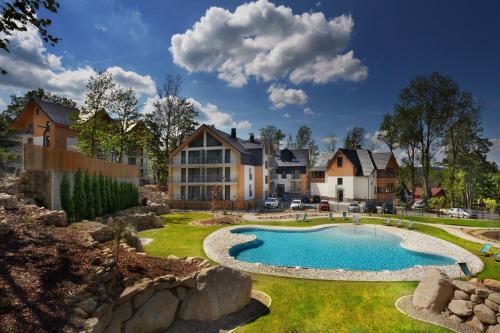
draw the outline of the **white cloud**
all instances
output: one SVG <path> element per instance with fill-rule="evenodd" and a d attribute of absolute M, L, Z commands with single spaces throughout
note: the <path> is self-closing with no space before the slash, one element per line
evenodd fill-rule
<path fill-rule="evenodd" d="M 367 70 L 358 59 L 354 58 L 352 51 L 342 54 L 350 39 L 354 23 L 351 16 L 342 15 L 328 20 L 322 12 L 293 14 L 291 7 L 278 6 L 266 0 L 259 0 L 238 6 L 234 12 L 218 7 L 210 7 L 202 18 L 184 33 L 172 35 L 170 49 L 175 63 L 191 72 L 214 72 L 218 74 L 218 78 L 227 82 L 230 86 L 239 87 L 245 85 L 251 76 L 266 81 L 287 77 L 294 82 L 311 81 L 317 83 L 325 83 L 338 80 L 358 81 L 367 77 Z M 319 80 L 314 77 L 320 75 Z"/>
<path fill-rule="evenodd" d="M 308 116 L 314 116 L 315 114 L 315 113 L 311 108 L 307 107 L 305 109 L 304 107 L 303 113 Z"/>
<path fill-rule="evenodd" d="M 227 113 L 221 112 L 216 105 L 209 103 L 203 105 L 199 102 L 193 98 L 187 99 L 192 103 L 199 113 L 199 121 L 208 125 L 214 125 L 220 128 L 231 128 L 233 127 L 243 129 L 249 129 L 252 124 L 248 120 L 236 121 L 233 119 L 231 114 Z"/>
<path fill-rule="evenodd" d="M 65 68 L 62 63 L 63 58 L 48 52 L 36 30 L 29 28 L 27 32 L 15 32 L 10 38 L 10 53 L 0 52 L 0 66 L 8 71 L 8 75 L 3 75 L 0 84 L 0 89 L 12 91 L 14 89 L 30 89 L 43 88 L 48 91 L 68 97 L 80 102 L 85 92 L 87 82 L 91 76 L 97 73 L 89 66 L 74 68 Z M 156 90 L 154 81 L 149 75 L 143 76 L 131 71 L 126 71 L 120 67 L 114 66 L 109 69 L 118 83 L 128 88 L 132 88 L 142 95 L 153 95 Z"/>
<path fill-rule="evenodd" d="M 285 113 L 282 115 L 286 118 L 290 118 L 290 114 L 289 113 Z"/>
<path fill-rule="evenodd" d="M 269 94 L 269 100 L 273 103 L 274 107 L 278 108 L 282 108 L 287 105 L 297 104 L 302 105 L 306 103 L 308 99 L 307 94 L 303 90 L 299 89 L 286 89 L 286 87 L 274 84 L 269 87 L 267 91 Z"/>

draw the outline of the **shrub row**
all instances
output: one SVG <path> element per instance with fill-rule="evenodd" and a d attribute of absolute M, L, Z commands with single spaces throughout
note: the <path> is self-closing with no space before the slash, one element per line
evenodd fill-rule
<path fill-rule="evenodd" d="M 139 197 L 138 187 L 133 184 L 126 182 L 119 182 L 108 177 L 87 175 L 79 171 L 75 173 L 73 180 L 73 191 L 71 194 L 70 183 L 67 174 L 64 174 L 60 186 L 60 193 L 62 209 L 67 212 L 69 222 L 80 221 L 86 219 L 93 219 L 97 216 L 99 216 L 138 205 Z"/>

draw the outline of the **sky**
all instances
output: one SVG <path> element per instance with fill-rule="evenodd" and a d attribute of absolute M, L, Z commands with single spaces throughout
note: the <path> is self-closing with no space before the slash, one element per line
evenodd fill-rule
<path fill-rule="evenodd" d="M 21 94 L 27 90 L 40 87 L 82 102 L 87 80 L 97 70 L 109 70 L 120 85 L 134 88 L 139 95 L 144 112 L 148 112 L 157 96 L 155 88 L 163 83 L 167 74 L 179 75 L 183 78 L 182 96 L 189 98 L 199 112 L 199 121 L 226 130 L 236 126 L 239 136 L 243 138 L 272 123 L 293 136 L 301 125 L 310 126 L 316 141 L 321 144 L 326 137 L 334 133 L 341 141 L 347 129 L 357 126 L 365 127 L 369 133 L 367 137 L 378 151 L 386 148 L 375 138 L 383 114 L 392 111 L 399 92 L 416 76 L 437 71 L 454 79 L 463 90 L 471 91 L 481 106 L 484 133 L 493 143 L 490 159 L 500 164 L 500 21 L 497 17 L 500 7 L 499 1 L 383 1 L 306 1 L 177 1 L 60 0 L 61 7 L 56 15 L 51 15 L 53 22 L 49 30 L 62 40 L 55 46 L 45 45 L 33 29 L 11 36 L 10 53 L 0 52 L 0 66 L 8 70 L 10 74 L 0 77 L 0 110 L 8 104 L 10 94 Z"/>

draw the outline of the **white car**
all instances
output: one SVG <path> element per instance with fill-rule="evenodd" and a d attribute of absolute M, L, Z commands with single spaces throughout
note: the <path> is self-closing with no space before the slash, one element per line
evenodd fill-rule
<path fill-rule="evenodd" d="M 295 209 L 299 210 L 302 209 L 302 204 L 301 200 L 293 200 L 290 205 L 290 209 L 294 210 Z"/>
<path fill-rule="evenodd" d="M 416 201 L 412 206 L 413 209 L 423 209 L 424 207 L 424 202 L 422 201 Z"/>
<path fill-rule="evenodd" d="M 275 198 L 268 198 L 265 202 L 265 204 L 264 204 L 266 208 L 278 208 L 279 206 L 279 199 Z"/>
<path fill-rule="evenodd" d="M 449 217 L 468 218 L 477 218 L 477 214 L 467 209 L 457 208 L 450 208 L 448 211 L 448 215 Z"/>

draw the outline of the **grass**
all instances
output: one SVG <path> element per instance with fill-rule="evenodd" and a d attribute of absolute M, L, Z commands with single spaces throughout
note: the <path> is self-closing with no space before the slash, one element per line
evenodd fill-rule
<path fill-rule="evenodd" d="M 270 313 L 240 328 L 238 332 L 390 332 L 450 332 L 446 329 L 414 320 L 398 312 L 393 303 L 400 297 L 414 292 L 417 282 L 370 282 L 324 281 L 286 278 L 256 274 L 252 274 L 255 289 L 262 290 L 271 296 L 273 300 Z M 197 227 L 188 225 L 191 220 L 210 218 L 211 214 L 195 212 L 191 213 L 171 214 L 162 216 L 166 222 L 166 228 L 141 232 L 140 236 L 155 239 L 145 249 L 149 254 L 161 256 L 172 254 L 182 257 L 189 256 L 206 257 L 203 250 L 203 240 L 207 235 L 224 226 Z M 415 223 L 415 230 L 441 238 L 457 244 L 478 255 L 480 245 L 453 236 L 440 229 Z M 298 226 L 309 226 L 330 223 L 345 222 L 341 219 L 315 219 L 308 222 L 250 222 L 256 224 Z M 479 274 L 479 278 L 500 278 L 500 264 L 484 258 L 485 270 Z M 381 224 L 383 220 L 364 218 L 363 223 Z"/>
<path fill-rule="evenodd" d="M 438 217 L 413 216 L 409 215 L 382 215 L 385 217 L 398 219 L 411 220 L 418 222 L 435 223 L 460 226 L 486 228 L 500 228 L 500 220 L 492 220 L 470 219 Z"/>

